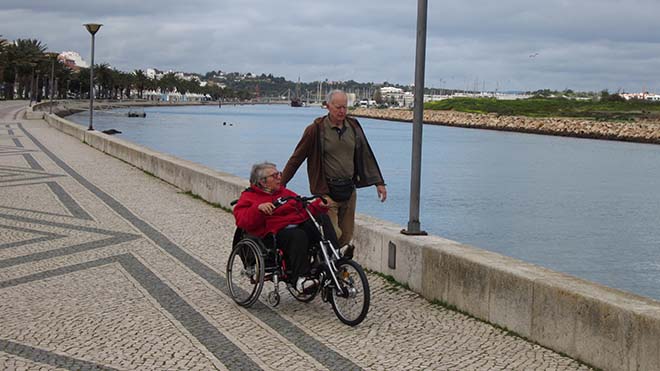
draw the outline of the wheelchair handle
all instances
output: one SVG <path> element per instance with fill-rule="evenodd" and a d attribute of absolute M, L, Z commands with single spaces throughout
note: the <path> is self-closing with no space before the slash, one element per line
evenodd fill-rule
<path fill-rule="evenodd" d="M 312 196 L 308 197 L 300 196 L 289 196 L 285 197 L 280 197 L 273 202 L 276 208 L 284 204 L 288 201 L 292 199 L 295 199 L 301 201 L 305 206 L 311 201 L 320 197 L 323 203 L 323 204 L 327 204 L 327 200 L 326 199 L 321 197 L 322 196 Z M 230 206 L 234 206 L 238 203 L 239 199 L 236 199 L 230 202 Z"/>
<path fill-rule="evenodd" d="M 277 207 L 278 207 L 284 204 L 289 201 L 289 200 L 294 199 L 303 203 L 303 207 L 307 207 L 308 203 L 318 198 L 320 198 L 325 205 L 327 202 L 325 199 L 320 196 L 316 195 L 315 195 L 307 197 L 303 196 L 293 196 L 281 197 L 276 200 L 272 203 Z"/>

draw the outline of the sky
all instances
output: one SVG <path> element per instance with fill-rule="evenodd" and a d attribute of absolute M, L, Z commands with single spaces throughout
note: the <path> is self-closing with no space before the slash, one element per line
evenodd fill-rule
<path fill-rule="evenodd" d="M 0 35 L 9 40 L 32 38 L 40 40 L 51 51 L 77 51 L 90 62 L 91 38 L 83 23 L 103 23 L 95 41 L 95 63 L 106 63 L 122 71 L 151 68 L 186 72 L 205 73 L 213 70 L 282 76 L 291 81 L 353 80 L 362 82 L 414 84 L 418 0 L 306 0 L 159 0 L 0 0 Z M 660 0 L 428 0 L 425 75 L 425 87 L 509 91 L 527 91 L 541 89 L 587 91 L 638 92 L 643 90 L 660 93 Z"/>

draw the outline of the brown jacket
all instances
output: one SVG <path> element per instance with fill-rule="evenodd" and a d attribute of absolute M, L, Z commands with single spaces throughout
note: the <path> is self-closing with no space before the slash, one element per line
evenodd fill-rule
<path fill-rule="evenodd" d="M 328 194 L 329 190 L 326 180 L 323 157 L 324 149 L 323 143 L 324 117 L 320 117 L 307 127 L 283 171 L 282 184 L 286 185 L 294 175 L 303 161 L 307 160 L 307 169 L 311 193 L 315 195 Z M 353 179 L 357 188 L 375 185 L 383 185 L 384 181 L 375 157 L 369 145 L 362 128 L 356 119 L 346 116 L 346 122 L 354 129 L 356 140 L 354 159 L 354 172 Z"/>

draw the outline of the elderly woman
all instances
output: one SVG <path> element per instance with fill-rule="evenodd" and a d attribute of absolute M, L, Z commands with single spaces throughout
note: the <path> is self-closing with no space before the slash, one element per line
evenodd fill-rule
<path fill-rule="evenodd" d="M 319 240 L 320 234 L 298 200 L 291 200 L 278 207 L 274 206 L 279 197 L 297 196 L 297 194 L 281 185 L 281 172 L 277 170 L 276 165 L 268 162 L 264 162 L 253 165 L 250 176 L 250 182 L 251 186 L 242 193 L 233 211 L 237 226 L 252 235 L 262 238 L 269 234 L 275 235 L 278 247 L 282 248 L 287 267 L 292 272 L 289 276 L 289 282 L 294 283 L 297 290 L 302 293 L 308 284 L 315 284 L 304 277 L 310 272 L 310 260 L 308 249 L 311 243 Z M 327 216 L 323 215 L 322 220 L 325 235 L 335 244 L 336 236 Z M 328 210 L 319 198 L 308 206 L 314 216 L 323 214 Z"/>

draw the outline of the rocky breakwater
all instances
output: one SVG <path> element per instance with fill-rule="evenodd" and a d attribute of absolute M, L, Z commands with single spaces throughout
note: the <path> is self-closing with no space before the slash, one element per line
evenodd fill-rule
<path fill-rule="evenodd" d="M 424 110 L 424 122 L 428 124 L 484 129 L 521 132 L 539 134 L 625 141 L 660 144 L 660 121 L 652 120 L 641 120 L 633 122 L 616 122 L 566 118 L 534 118 L 518 116 L 499 116 L 495 114 L 481 114 L 445 111 Z M 413 114 L 412 110 L 394 109 L 377 109 L 357 108 L 349 113 L 354 116 L 397 121 L 412 122 Z"/>

